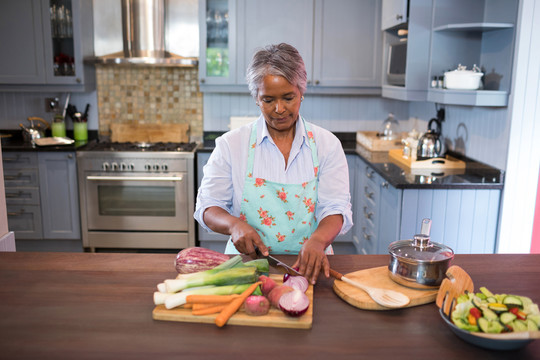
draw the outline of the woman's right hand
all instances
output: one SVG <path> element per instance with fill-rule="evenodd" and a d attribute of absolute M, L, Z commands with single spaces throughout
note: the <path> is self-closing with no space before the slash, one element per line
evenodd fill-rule
<path fill-rule="evenodd" d="M 216 232 L 224 234 L 230 235 L 235 247 L 239 252 L 250 256 L 256 259 L 255 250 L 255 246 L 258 247 L 262 254 L 266 257 L 269 253 L 268 250 L 255 229 L 246 222 L 237 217 L 233 216 L 223 209 L 217 206 L 213 206 L 206 209 L 203 215 L 204 221 L 209 228 Z"/>
<path fill-rule="evenodd" d="M 239 252 L 250 256 L 256 259 L 255 250 L 255 246 L 258 247 L 261 252 L 264 256 L 268 256 L 268 250 L 255 229 L 246 222 L 238 219 L 231 224 L 230 231 L 231 239 L 235 247 Z"/>

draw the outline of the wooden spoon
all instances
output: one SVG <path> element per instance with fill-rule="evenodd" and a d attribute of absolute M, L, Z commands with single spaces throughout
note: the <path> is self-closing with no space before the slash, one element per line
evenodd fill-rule
<path fill-rule="evenodd" d="M 396 291 L 385 289 L 370 287 L 357 282 L 350 279 L 346 277 L 342 274 L 330 268 L 330 275 L 335 278 L 339 280 L 343 281 L 353 286 L 361 289 L 367 293 L 375 302 L 382 306 L 390 308 L 398 308 L 406 306 L 410 303 L 409 297 L 402 293 Z"/>

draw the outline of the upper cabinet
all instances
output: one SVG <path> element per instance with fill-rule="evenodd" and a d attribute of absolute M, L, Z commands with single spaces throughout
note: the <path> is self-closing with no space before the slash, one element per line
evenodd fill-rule
<path fill-rule="evenodd" d="M 38 91 L 87 91 L 92 89 L 95 82 L 94 67 L 83 63 L 84 57 L 93 55 L 93 39 L 92 2 L 81 0 L 18 0 L 18 1 L 0 1 L 0 43 L 5 55 L 0 60 L 0 90 L 17 91 L 21 90 Z"/>
<path fill-rule="evenodd" d="M 409 4 L 407 0 L 382 0 L 381 30 L 386 30 L 394 27 L 402 25 L 407 23 L 408 19 L 408 4 Z"/>
<path fill-rule="evenodd" d="M 471 2 L 466 0 L 401 0 L 401 7 L 408 6 L 408 22 L 384 28 L 383 73 L 383 97 L 412 101 L 430 101 L 442 104 L 477 106 L 507 106 L 511 82 L 515 29 L 518 7 L 518 0 L 480 0 Z M 443 82 L 445 72 L 457 69 L 460 64 L 470 70 L 476 65 L 485 73 L 480 90 L 454 90 L 446 89 Z M 384 1 L 382 22 L 391 25 L 389 11 L 385 16 L 385 9 L 391 9 Z M 401 55 L 395 51 L 400 49 L 399 43 L 406 44 Z M 396 81 L 395 73 L 403 75 L 403 82 Z M 388 4 L 399 2 L 389 0 Z"/>
<path fill-rule="evenodd" d="M 200 82 L 202 91 L 227 91 L 248 92 L 245 78 L 247 66 L 256 50 L 270 44 L 285 42 L 294 46 L 298 49 L 304 60 L 308 77 L 308 93 L 333 93 L 380 94 L 380 83 L 382 39 L 380 29 L 380 1 L 376 0 L 363 1 L 349 0 L 274 0 L 271 7 L 266 0 L 201 0 L 200 7 L 201 23 L 207 25 L 201 27 Z M 208 66 L 212 61 L 209 57 L 212 52 L 208 33 L 213 25 L 212 16 L 208 16 L 208 8 L 214 2 L 220 2 L 228 7 L 228 34 L 227 45 L 222 45 L 228 52 L 228 73 L 221 76 L 209 76 Z"/>
<path fill-rule="evenodd" d="M 476 91 L 468 91 L 430 88 L 428 94 L 428 100 L 445 104 L 454 104 L 484 106 L 507 106 L 511 82 L 514 43 L 518 4 L 518 0 L 507 0 L 503 1 L 495 0 L 474 1 L 460 0 L 436 0 L 433 16 L 433 30 L 431 50 L 430 77 L 443 75 L 445 71 L 456 69 L 460 64 L 466 66 L 470 70 L 475 64 L 484 72 L 483 83 L 483 88 Z"/>

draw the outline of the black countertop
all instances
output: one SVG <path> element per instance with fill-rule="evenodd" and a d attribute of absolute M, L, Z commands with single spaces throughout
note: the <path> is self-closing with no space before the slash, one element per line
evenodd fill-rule
<path fill-rule="evenodd" d="M 503 189 L 504 185 L 504 172 L 496 168 L 469 158 L 458 153 L 449 152 L 448 154 L 465 162 L 466 166 L 465 170 L 458 174 L 446 174 L 442 175 L 430 172 L 412 173 L 411 170 L 405 167 L 401 167 L 391 161 L 387 152 L 373 152 L 356 143 L 356 133 L 346 132 L 336 132 L 335 134 L 340 140 L 346 154 L 353 154 L 358 156 L 379 174 L 383 179 L 396 188 L 401 189 Z M 200 152 L 210 152 L 214 149 L 216 137 L 220 136 L 224 132 L 205 132 L 203 137 L 204 141 L 203 146 L 196 151 Z"/>
<path fill-rule="evenodd" d="M 75 151 L 86 144 L 88 142 L 74 143 L 69 145 L 49 146 L 42 146 L 34 145 L 30 142 L 24 141 L 21 130 L 0 130 L 1 138 L 1 144 L 2 152 L 15 151 L 51 151 L 55 152 L 60 151 Z M 95 130 L 88 130 L 88 137 L 89 141 L 98 138 L 98 132 Z M 73 139 L 73 130 L 66 130 L 66 137 Z M 50 134 L 46 134 L 46 136 L 50 136 Z"/>

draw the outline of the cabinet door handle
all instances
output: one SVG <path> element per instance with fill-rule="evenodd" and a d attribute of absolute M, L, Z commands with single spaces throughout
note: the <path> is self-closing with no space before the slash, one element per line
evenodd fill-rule
<path fill-rule="evenodd" d="M 6 191 L 5 196 L 7 198 L 16 198 L 20 197 L 24 194 L 22 190 L 20 190 L 16 193 L 7 193 Z"/>
<path fill-rule="evenodd" d="M 8 212 L 7 215 L 10 216 L 21 216 L 25 214 L 25 213 L 24 209 L 21 209 L 20 212 Z"/>
<path fill-rule="evenodd" d="M 384 182 L 380 185 L 384 188 L 388 188 L 389 185 L 388 182 L 384 181 L 386 182 Z"/>
<path fill-rule="evenodd" d="M 362 234 L 365 240 L 369 241 L 370 239 L 371 241 L 371 236 L 370 234 L 366 234 L 366 227 L 363 227 L 362 230 L 363 233 Z"/>
<path fill-rule="evenodd" d="M 73 155 L 71 154 L 69 154 L 67 155 L 68 159 L 72 159 L 73 157 Z"/>
<path fill-rule="evenodd" d="M 4 175 L 4 180 L 16 180 L 22 177 L 22 173 L 18 173 L 17 175 Z"/>
<path fill-rule="evenodd" d="M 403 19 L 403 15 L 397 14 L 396 15 L 396 20 L 402 20 Z"/>
<path fill-rule="evenodd" d="M 373 192 L 369 192 L 368 189 L 367 185 L 366 187 L 365 185 L 365 190 L 364 192 L 366 197 L 370 199 L 372 199 L 374 194 Z"/>
<path fill-rule="evenodd" d="M 366 167 L 366 177 L 370 179 L 373 177 L 373 170 L 369 170 L 371 169 L 368 167 Z"/>
<path fill-rule="evenodd" d="M 201 78 L 200 81 L 201 83 L 205 83 L 205 78 Z"/>
<path fill-rule="evenodd" d="M 369 212 L 368 213 L 367 208 L 368 207 L 364 206 L 364 215 L 366 219 L 370 219 L 371 221 L 373 214 L 373 212 Z"/>

